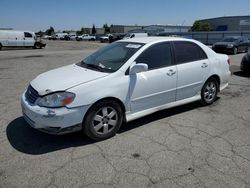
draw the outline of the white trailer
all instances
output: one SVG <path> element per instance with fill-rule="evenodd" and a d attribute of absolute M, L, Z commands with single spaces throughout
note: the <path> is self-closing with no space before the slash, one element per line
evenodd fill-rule
<path fill-rule="evenodd" d="M 22 31 L 4 30 L 0 30 L 0 49 L 1 51 L 2 47 L 27 47 L 40 48 L 45 47 L 46 43 L 45 45 L 41 40 L 38 41 L 36 36 L 34 32 L 26 31 Z"/>

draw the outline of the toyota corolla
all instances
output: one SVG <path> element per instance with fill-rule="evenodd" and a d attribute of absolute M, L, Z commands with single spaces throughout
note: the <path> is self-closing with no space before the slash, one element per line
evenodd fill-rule
<path fill-rule="evenodd" d="M 216 100 L 218 92 L 227 87 L 230 76 L 229 65 L 230 61 L 227 55 L 218 54 L 198 41 L 180 38 L 162 37 L 146 37 L 140 38 L 128 39 L 113 43 L 102 48 L 78 63 L 59 68 L 43 73 L 32 80 L 23 94 L 21 100 L 23 115 L 28 124 L 34 128 L 52 134 L 62 134 L 82 130 L 86 135 L 95 140 L 102 140 L 114 136 L 123 122 L 127 122 L 147 115 L 157 111 L 200 100 L 202 104 L 207 105 L 212 104 Z"/>

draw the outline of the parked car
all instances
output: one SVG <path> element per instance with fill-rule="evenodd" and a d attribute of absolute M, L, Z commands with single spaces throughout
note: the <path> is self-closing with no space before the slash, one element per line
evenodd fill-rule
<path fill-rule="evenodd" d="M 248 52 L 248 53 L 244 55 L 241 62 L 241 66 L 240 67 L 242 71 L 246 73 L 250 73 L 250 52 Z"/>
<path fill-rule="evenodd" d="M 101 43 L 104 43 L 109 42 L 110 38 L 114 36 L 111 34 L 106 34 L 106 35 L 99 37 Z"/>
<path fill-rule="evenodd" d="M 249 45 L 250 47 L 250 42 L 246 37 L 242 36 L 235 36 L 233 37 L 228 37 L 224 38 L 221 42 L 216 42 L 212 47 L 212 48 L 215 52 L 222 53 L 226 53 L 237 54 L 239 52 L 247 52 L 248 50 Z"/>
<path fill-rule="evenodd" d="M 77 38 L 76 34 L 71 34 L 73 35 L 69 35 L 71 41 L 72 40 L 76 40 L 76 36 Z"/>
<path fill-rule="evenodd" d="M 134 38 L 141 37 L 146 37 L 149 35 L 146 33 L 128 33 L 125 37 L 124 35 L 124 39 Z"/>
<path fill-rule="evenodd" d="M 124 33 L 115 33 L 109 36 L 109 43 L 110 43 L 123 39 L 126 34 Z"/>
<path fill-rule="evenodd" d="M 88 34 L 82 34 L 84 35 L 77 36 L 76 39 L 78 41 L 86 40 L 89 41 L 95 41 L 96 39 L 96 37 L 94 36 L 92 36 Z"/>
<path fill-rule="evenodd" d="M 37 48 L 42 48 L 46 46 L 46 45 L 42 39 L 37 37 L 36 36 L 34 32 L 28 31 L 22 31 L 4 30 L 0 30 L 0 49 L 1 51 L 2 47 L 32 47 L 36 49 Z"/>
<path fill-rule="evenodd" d="M 229 65 L 229 59 L 227 55 L 217 54 L 212 50 L 198 41 L 180 38 L 154 37 L 146 37 L 144 38 L 136 38 L 123 40 L 115 42 L 100 49 L 80 62 L 76 64 L 69 65 L 46 72 L 38 76 L 31 81 L 27 89 L 23 94 L 21 100 L 23 115 L 27 122 L 34 128 L 48 133 L 57 134 L 61 134 L 79 130 L 83 130 L 86 135 L 95 140 L 103 140 L 115 135 L 123 122 L 128 122 L 155 112 L 161 110 L 188 103 L 199 100 L 205 105 L 210 105 L 217 99 L 217 93 L 227 87 L 230 76 Z"/>

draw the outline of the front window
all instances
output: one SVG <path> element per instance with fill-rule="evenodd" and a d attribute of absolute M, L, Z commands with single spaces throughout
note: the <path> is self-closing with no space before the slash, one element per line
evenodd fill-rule
<path fill-rule="evenodd" d="M 140 43 L 121 42 L 117 42 L 109 45 L 103 48 L 102 48 L 86 58 L 76 65 L 87 68 L 97 70 L 95 71 L 108 72 L 114 72 L 118 70 L 124 63 L 141 48 L 144 44 Z"/>
<path fill-rule="evenodd" d="M 28 33 L 29 32 L 24 32 L 25 39 L 26 38 L 32 38 L 32 34 Z"/>

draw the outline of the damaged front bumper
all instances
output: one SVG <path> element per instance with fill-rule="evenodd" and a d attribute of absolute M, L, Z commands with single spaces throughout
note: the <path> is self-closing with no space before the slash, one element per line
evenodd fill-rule
<path fill-rule="evenodd" d="M 89 107 L 90 106 L 85 106 L 73 108 L 62 107 L 60 108 L 51 108 L 41 107 L 37 105 L 30 104 L 26 99 L 25 97 L 25 93 L 22 95 L 21 102 L 23 116 L 27 123 L 32 127 L 43 132 L 45 132 L 51 134 L 64 134 L 81 130 L 82 128 L 82 124 L 83 118 Z"/>

